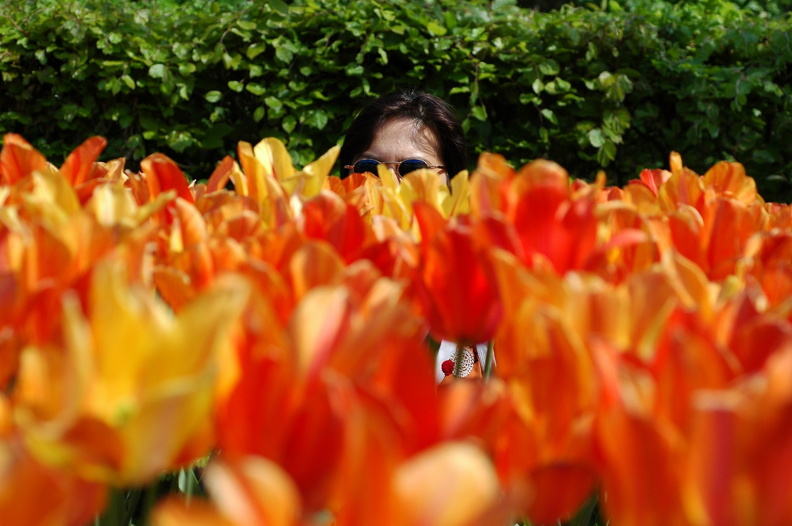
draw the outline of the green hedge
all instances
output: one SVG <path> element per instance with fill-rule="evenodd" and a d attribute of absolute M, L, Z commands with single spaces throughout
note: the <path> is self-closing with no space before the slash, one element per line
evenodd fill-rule
<path fill-rule="evenodd" d="M 607 1 L 542 13 L 519 5 L 515 0 L 468 0 L 348 2 L 344 0 L 197 1 L 157 0 L 130 2 L 53 0 L 6 3 L 0 14 L 0 131 L 21 133 L 55 162 L 87 137 L 99 133 L 111 141 L 103 158 L 126 156 L 131 169 L 146 155 L 159 150 L 177 160 L 191 177 L 206 178 L 223 155 L 234 152 L 239 139 L 253 142 L 268 135 L 282 138 L 300 166 L 339 142 L 354 112 L 365 100 L 406 84 L 422 87 L 449 99 L 461 112 L 471 145 L 471 160 L 484 149 L 501 153 L 516 165 L 540 156 L 558 161 L 575 176 L 588 178 L 603 168 L 614 185 L 635 177 L 641 168 L 666 166 L 670 150 L 680 151 L 687 166 L 702 172 L 717 160 L 734 159 L 744 163 L 767 199 L 789 201 L 792 170 L 792 45 L 790 16 L 780 15 L 789 2 L 771 2 L 772 8 L 714 0 L 670 3 L 649 0 Z"/>

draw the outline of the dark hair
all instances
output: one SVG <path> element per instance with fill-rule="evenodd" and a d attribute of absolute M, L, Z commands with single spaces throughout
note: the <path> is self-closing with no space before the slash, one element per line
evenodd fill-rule
<path fill-rule="evenodd" d="M 360 111 L 348 129 L 339 154 L 340 172 L 342 178 L 350 174 L 344 166 L 352 164 L 353 159 L 370 146 L 377 131 L 390 118 L 410 118 L 414 119 L 433 132 L 438 140 L 440 152 L 449 180 L 461 171 L 467 169 L 467 147 L 461 122 L 452 106 L 437 96 L 416 89 L 405 89 L 385 95 L 371 102 Z"/>

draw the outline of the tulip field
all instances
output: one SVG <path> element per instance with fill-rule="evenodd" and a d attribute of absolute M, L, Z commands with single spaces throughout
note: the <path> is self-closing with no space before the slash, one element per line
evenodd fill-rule
<path fill-rule="evenodd" d="M 787 204 L 765 202 L 740 163 L 720 162 L 699 175 L 675 152 L 622 187 L 573 179 L 560 165 L 541 159 L 516 168 L 495 152 L 480 155 L 475 171 L 453 177 L 449 190 L 431 171 L 412 172 L 399 184 L 367 174 L 333 177 L 337 146 L 299 170 L 279 139 L 239 143 L 237 159 L 225 157 L 203 183 L 189 182 L 174 161 L 159 153 L 144 158 L 138 173 L 125 169 L 123 159 L 98 162 L 107 140 L 92 136 L 57 166 L 18 135 L 6 134 L 0 156 L 0 523 L 9 525 L 396 526 L 559 524 L 596 499 L 601 525 L 790 525 L 792 520 L 792 212 Z M 432 341 L 491 342 L 496 364 L 483 379 L 436 383 Z M 162 491 L 162 480 L 172 480 L 176 491 Z"/>

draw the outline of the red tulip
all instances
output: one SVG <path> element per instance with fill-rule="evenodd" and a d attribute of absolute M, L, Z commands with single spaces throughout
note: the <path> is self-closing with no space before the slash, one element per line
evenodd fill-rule
<path fill-rule="evenodd" d="M 419 279 L 416 284 L 433 336 L 438 340 L 445 339 L 465 344 L 486 341 L 492 338 L 501 316 L 501 308 L 486 250 L 477 244 L 471 226 L 465 221 L 445 221 L 435 209 L 422 203 L 414 203 L 415 218 L 421 230 L 421 258 L 419 266 Z"/>

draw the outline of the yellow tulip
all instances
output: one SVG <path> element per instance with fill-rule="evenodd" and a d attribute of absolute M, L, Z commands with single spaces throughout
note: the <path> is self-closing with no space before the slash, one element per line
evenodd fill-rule
<path fill-rule="evenodd" d="M 107 260 L 96 266 L 85 311 L 72 296 L 66 295 L 63 303 L 64 349 L 28 348 L 23 354 L 14 409 L 28 444 L 40 459 L 54 465 L 69 465 L 79 474 L 120 484 L 140 484 L 150 481 L 161 472 L 204 453 L 210 445 L 210 412 L 217 366 L 216 357 L 221 348 L 229 344 L 228 332 L 245 299 L 245 288 L 236 282 L 207 292 L 175 316 L 149 292 L 128 284 L 124 269 L 118 261 Z M 91 453 L 93 447 L 108 454 L 98 456 Z"/>

